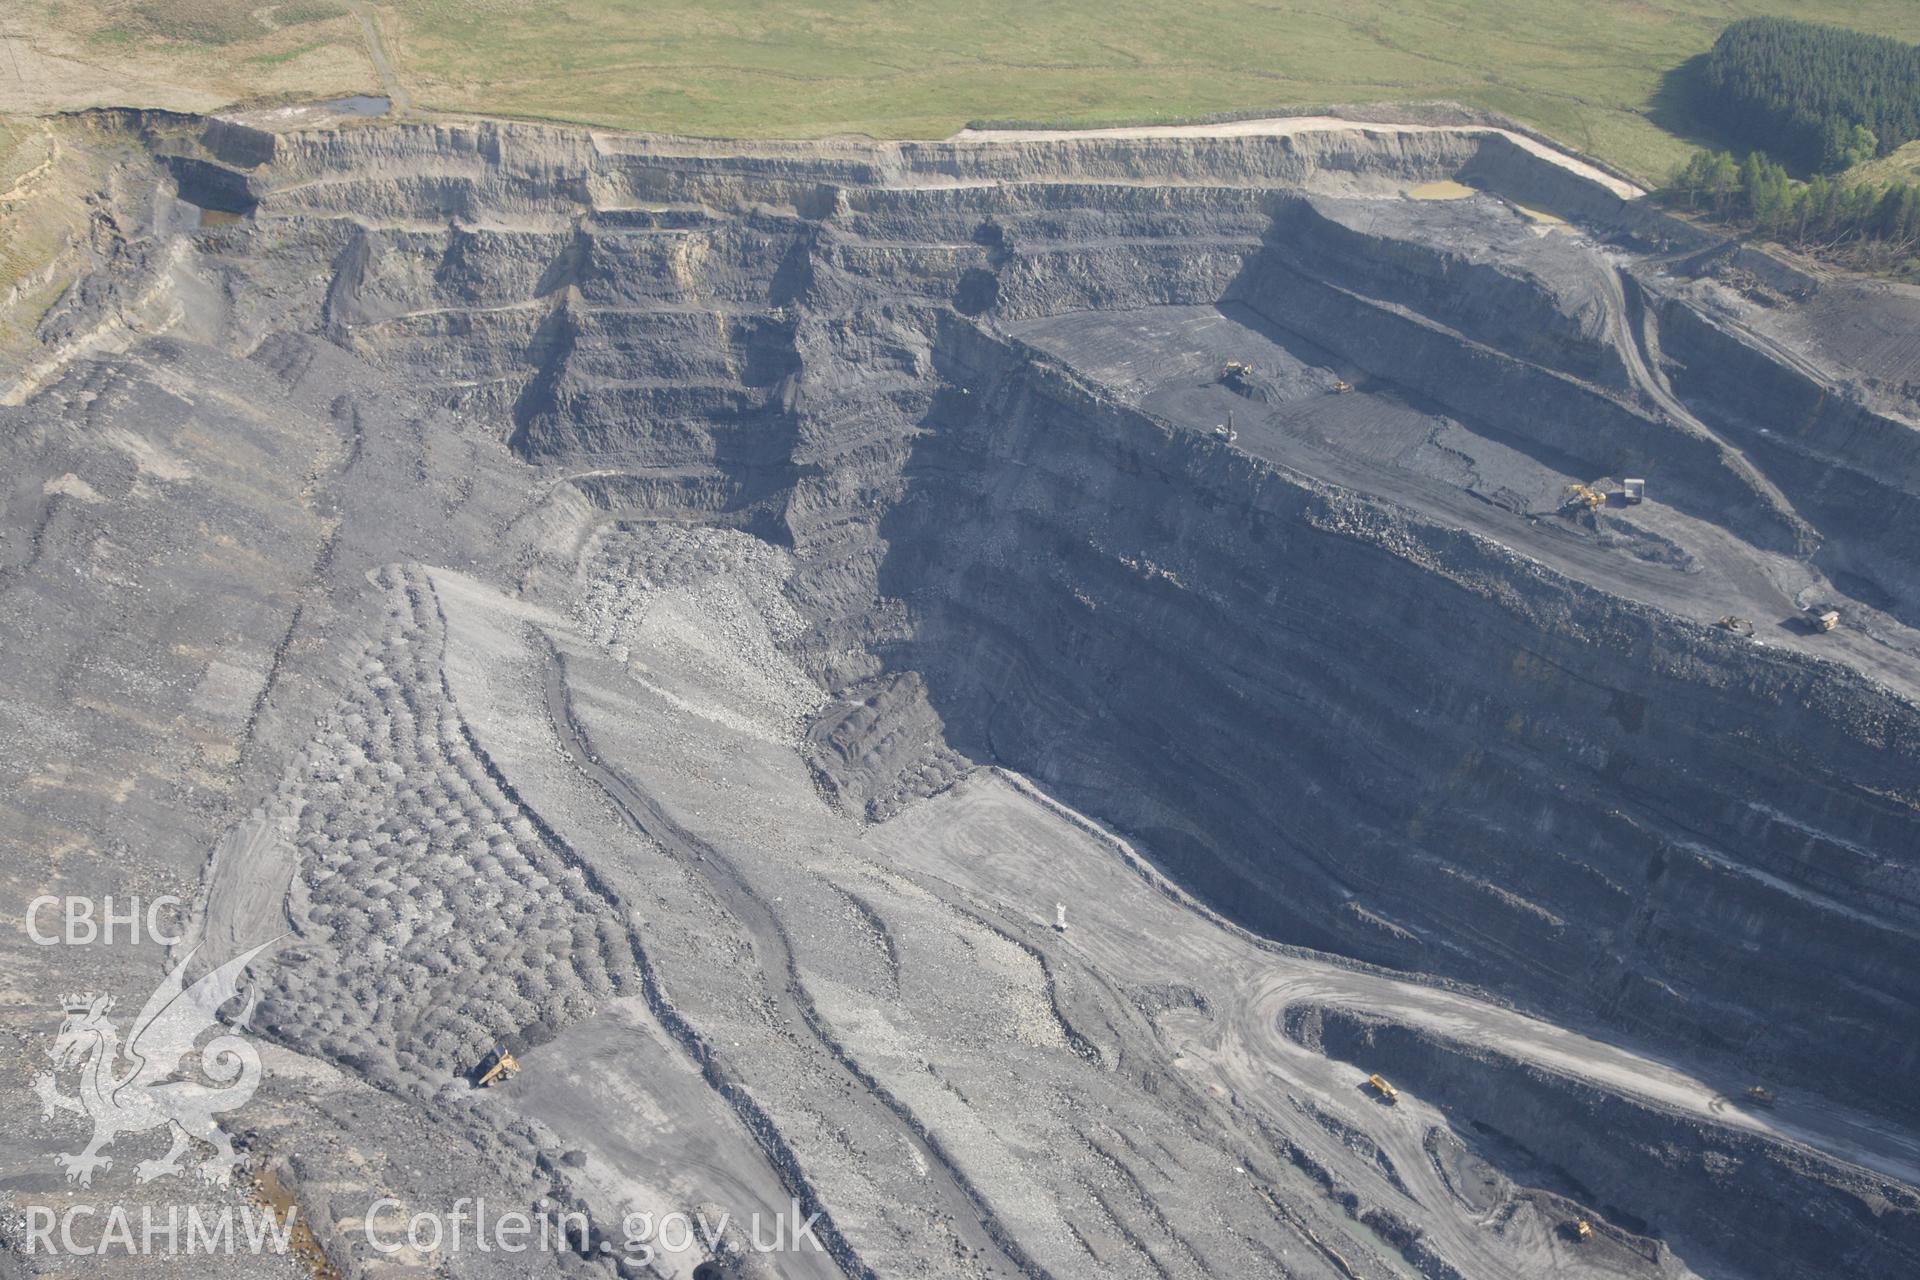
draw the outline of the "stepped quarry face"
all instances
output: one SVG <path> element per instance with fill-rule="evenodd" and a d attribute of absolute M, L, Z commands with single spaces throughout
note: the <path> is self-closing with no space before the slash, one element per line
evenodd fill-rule
<path fill-rule="evenodd" d="M 1807 1277 L 1920 1272 L 1920 709 L 1920 294 L 1818 277 L 1663 216 L 1601 174 L 1499 129 L 1334 122 L 910 143 L 718 144 L 487 122 L 273 132 L 254 121 L 99 116 L 90 143 L 114 159 L 80 277 L 4 381 L 2 862 L 16 917 L 36 895 L 183 897 L 193 918 L 180 948 L 7 946 L 20 1114 L 65 990 L 116 990 L 132 1008 L 192 945 L 201 964 L 277 939 L 246 982 L 263 1083 L 223 1121 L 343 1274 L 774 1276 Z M 512 1253 L 406 1242 L 406 1215 L 448 1215 L 461 1199 L 590 1223 L 562 1246 Z M 33 1121 L 0 1141 L 17 1208 L 63 1202 L 58 1153 L 82 1131 Z M 123 1135 L 93 1194 L 162 1206 L 174 1192 L 130 1174 L 158 1132 Z M 680 1248 L 635 1228 L 679 1213 L 715 1222 Z M 747 1224 L 792 1213 L 812 1231 L 767 1252 Z M 523 1070 L 489 1089 L 472 1082 L 504 1045 Z"/>

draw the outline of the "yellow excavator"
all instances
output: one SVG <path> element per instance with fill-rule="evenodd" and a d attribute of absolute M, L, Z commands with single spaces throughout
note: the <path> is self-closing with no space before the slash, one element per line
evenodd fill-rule
<path fill-rule="evenodd" d="M 1369 1075 L 1368 1082 L 1379 1094 L 1382 1099 L 1390 1105 L 1396 1105 L 1399 1097 L 1397 1089 L 1377 1073 Z"/>
<path fill-rule="evenodd" d="M 483 1088 L 512 1079 L 520 1070 L 520 1065 L 504 1046 L 496 1046 L 494 1059 L 489 1067 L 477 1080 L 476 1087 Z"/>
<path fill-rule="evenodd" d="M 1352 385 L 1343 379 L 1335 378 L 1332 389 L 1335 393 L 1340 394 L 1346 393 L 1352 390 Z"/>
<path fill-rule="evenodd" d="M 1253 374 L 1253 367 L 1249 364 L 1243 362 L 1230 360 L 1225 363 L 1220 376 L 1220 380 L 1230 385 L 1235 385 L 1242 382 Z"/>
<path fill-rule="evenodd" d="M 1583 506 L 1589 509 L 1605 506 L 1608 500 L 1606 494 L 1583 483 L 1576 483 L 1566 485 L 1564 507 L 1570 508 Z"/>
<path fill-rule="evenodd" d="M 1591 1241 L 1594 1233 L 1590 1222 L 1585 1219 L 1581 1219 L 1576 1222 L 1575 1232 L 1578 1239 L 1583 1242 Z"/>

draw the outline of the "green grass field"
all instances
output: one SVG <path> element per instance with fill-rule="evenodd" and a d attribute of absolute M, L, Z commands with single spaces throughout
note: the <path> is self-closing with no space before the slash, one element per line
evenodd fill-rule
<path fill-rule="evenodd" d="M 946 135 L 972 118 L 1021 119 L 1085 125 L 1191 118 L 1222 112 L 1445 98 L 1501 111 L 1644 178 L 1661 178 L 1687 151 L 1686 124 L 1659 111 L 1663 76 L 1708 47 L 1725 22 L 1752 13 L 1790 13 L 1920 41 L 1920 5 L 1908 0 L 1729 3 L 1695 0 L 1224 0 L 1195 5 L 1164 0 L 944 0 L 853 0 L 835 5 L 734 0 L 575 0 L 552 7 L 450 0 L 398 0 L 388 7 L 395 63 L 421 106 L 500 111 L 704 135 L 805 136 L 857 131 L 887 137 Z"/>
<path fill-rule="evenodd" d="M 1294 110 L 1343 103 L 1451 99 L 1503 112 L 1645 179 L 1662 179 L 1691 143 L 1687 122 L 1663 106 L 1662 80 L 1738 16 L 1783 13 L 1920 41 L 1920 4 L 1912 0 L 1221 0 L 1196 4 L 1169 0 L 847 0 L 834 4 L 753 0 L 378 0 L 373 4 L 393 67 L 418 108 L 507 114 L 713 136 L 946 136 L 973 118 L 1087 125 L 1192 119 L 1217 113 Z M 90 42 L 91 61 L 177 59 L 181 83 L 229 95 L 297 93 L 302 67 L 328 68 L 328 89 L 337 92 L 341 57 L 365 59 L 358 24 L 333 0 L 260 6 L 255 0 L 23 0 L 44 25 Z"/>
<path fill-rule="evenodd" d="M 1846 172 L 1846 180 L 1853 182 L 1867 182 L 1879 184 L 1920 182 L 1920 140 L 1901 147 L 1884 157 L 1856 166 Z"/>

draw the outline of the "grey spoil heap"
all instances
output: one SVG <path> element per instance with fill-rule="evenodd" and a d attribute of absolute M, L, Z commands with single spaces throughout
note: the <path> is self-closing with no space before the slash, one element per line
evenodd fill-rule
<path fill-rule="evenodd" d="M 729 1213 L 733 1232 L 643 1265 L 789 1276 L 1789 1277 L 1920 1273 L 1920 1114 L 1910 1090 L 1919 1045 L 1920 483 L 1912 293 L 1813 278 L 1675 223 L 1501 132 L 1344 125 L 743 146 L 484 122 L 269 132 L 241 121 L 102 116 L 99 145 L 120 148 L 86 275 L 42 322 L 34 356 L 5 375 L 0 870 L 23 892 L 194 897 L 196 938 L 226 955 L 290 929 L 251 1020 L 267 1063 L 259 1094 L 225 1122 L 292 1193 L 344 1273 L 399 1274 L 366 1237 L 369 1198 L 442 1214 L 460 1197 L 585 1213 L 593 1243 L 534 1255 L 442 1250 L 455 1276 L 649 1274 L 623 1243 L 628 1214 Z M 145 993 L 161 967 L 152 948 L 60 954 L 8 939 L 15 1005 L 35 1017 L 68 988 Z M 27 1126 L 0 1139 L 23 1200 L 57 1194 L 61 1134 Z M 743 1224 L 799 1202 L 823 1249 L 755 1254 Z"/>

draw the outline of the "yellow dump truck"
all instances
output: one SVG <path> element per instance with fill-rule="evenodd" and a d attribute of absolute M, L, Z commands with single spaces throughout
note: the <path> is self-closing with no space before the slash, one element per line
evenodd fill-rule
<path fill-rule="evenodd" d="M 520 1071 L 520 1065 L 504 1046 L 497 1046 L 490 1064 L 483 1074 L 477 1080 L 476 1087 L 485 1088 L 511 1079 Z"/>

